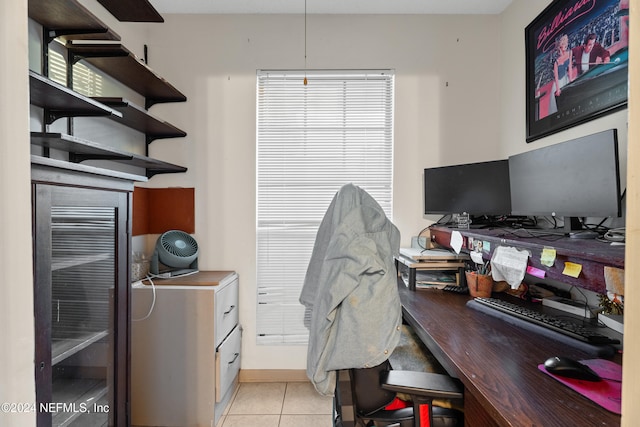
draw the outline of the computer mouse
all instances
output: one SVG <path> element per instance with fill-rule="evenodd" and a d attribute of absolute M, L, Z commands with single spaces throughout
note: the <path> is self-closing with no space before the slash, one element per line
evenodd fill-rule
<path fill-rule="evenodd" d="M 546 360 L 544 364 L 545 368 L 548 372 L 559 376 L 576 379 L 595 382 L 597 381 L 601 381 L 601 377 L 588 366 L 576 360 L 567 357 L 555 356 Z"/>

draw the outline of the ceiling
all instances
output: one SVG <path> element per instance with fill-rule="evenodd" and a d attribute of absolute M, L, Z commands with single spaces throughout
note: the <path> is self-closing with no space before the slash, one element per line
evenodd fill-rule
<path fill-rule="evenodd" d="M 153 6 L 162 14 L 178 13 L 187 14 L 195 13 L 202 14 L 299 14 L 305 13 L 305 2 L 308 14 L 498 14 L 504 11 L 514 0 L 150 0 Z"/>

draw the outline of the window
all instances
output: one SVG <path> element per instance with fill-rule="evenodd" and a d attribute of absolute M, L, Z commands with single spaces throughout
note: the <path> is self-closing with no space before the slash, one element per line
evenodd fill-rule
<path fill-rule="evenodd" d="M 307 344 L 308 332 L 304 324 L 304 308 L 298 301 L 318 227 L 333 197 L 343 184 L 352 183 L 361 187 L 371 194 L 391 218 L 392 202 L 393 104 L 393 73 L 389 71 L 259 71 L 257 77 L 257 279 L 258 291 L 257 326 L 258 344 Z M 309 84 L 302 84 L 306 75 Z"/>
<path fill-rule="evenodd" d="M 72 85 L 74 90 L 86 96 L 91 97 L 102 96 L 103 92 L 103 80 L 101 75 L 97 74 L 82 63 L 77 63 L 72 67 L 74 68 Z M 49 78 L 65 86 L 67 85 L 67 64 L 64 55 L 57 50 L 61 50 L 60 46 L 52 43 L 52 47 L 49 51 Z"/>

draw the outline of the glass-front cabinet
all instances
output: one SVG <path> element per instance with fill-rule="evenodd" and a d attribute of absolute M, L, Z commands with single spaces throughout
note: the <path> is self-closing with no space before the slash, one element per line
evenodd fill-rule
<path fill-rule="evenodd" d="M 127 373 L 129 292 L 128 281 L 129 225 L 127 220 L 130 202 L 130 184 L 125 180 L 114 180 L 76 173 L 69 175 L 49 174 L 47 169 L 39 169 L 34 169 L 33 195 L 34 237 L 36 352 L 36 393 L 38 426 L 104 426 L 127 425 L 128 415 L 128 377 Z"/>

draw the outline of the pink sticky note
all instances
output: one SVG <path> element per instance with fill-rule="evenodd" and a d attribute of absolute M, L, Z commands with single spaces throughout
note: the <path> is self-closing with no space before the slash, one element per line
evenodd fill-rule
<path fill-rule="evenodd" d="M 535 277 L 541 278 L 545 278 L 546 273 L 545 272 L 545 271 L 532 266 L 528 266 L 527 269 L 527 273 Z"/>

